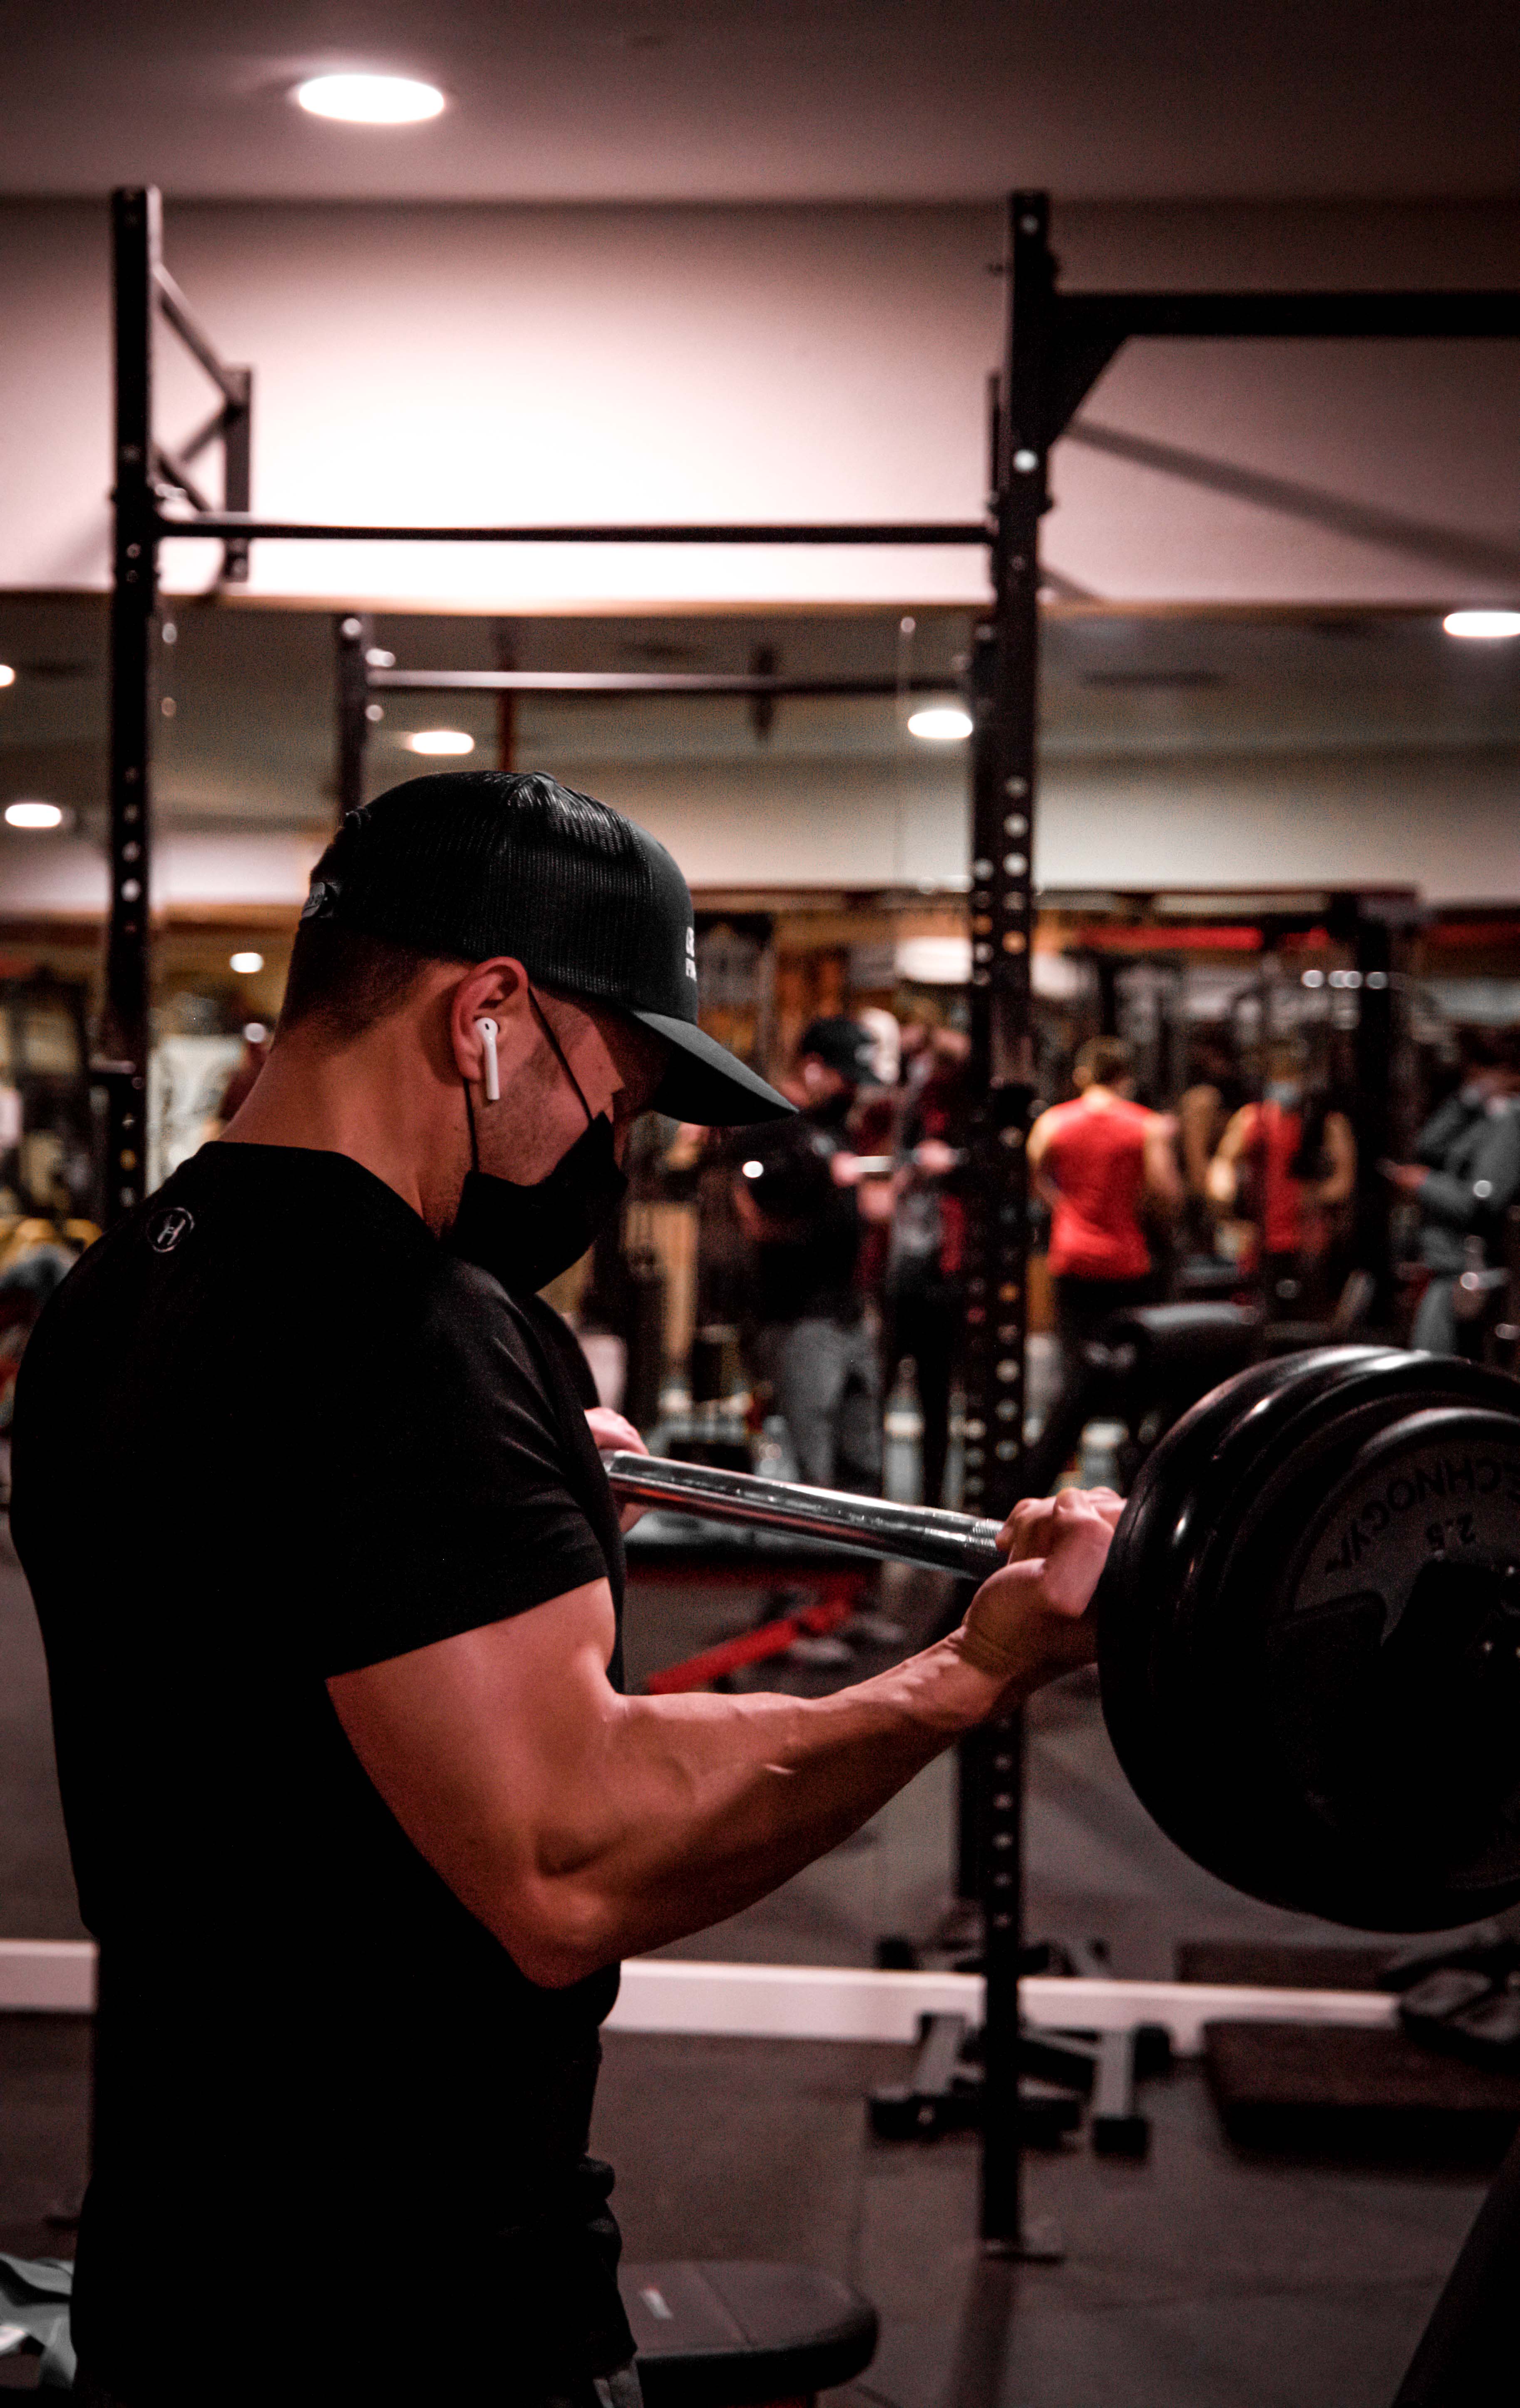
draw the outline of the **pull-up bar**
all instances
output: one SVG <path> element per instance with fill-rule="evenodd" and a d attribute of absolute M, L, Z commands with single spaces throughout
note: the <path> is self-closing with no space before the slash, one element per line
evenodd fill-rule
<path fill-rule="evenodd" d="M 370 668 L 366 681 L 369 691 L 656 696 L 682 696 L 887 698 L 900 694 L 946 693 L 957 683 L 953 673 L 938 678 L 833 677 L 804 678 L 744 673 L 499 670 L 411 670 Z"/>
<path fill-rule="evenodd" d="M 259 519 L 244 512 L 212 511 L 182 516 L 157 514 L 157 533 L 162 537 L 313 541 L 452 542 L 521 545 L 608 544 L 666 545 L 951 547 L 989 544 L 992 535 L 987 522 L 879 523 L 781 523 L 553 525 L 495 526 L 340 524 Z"/>

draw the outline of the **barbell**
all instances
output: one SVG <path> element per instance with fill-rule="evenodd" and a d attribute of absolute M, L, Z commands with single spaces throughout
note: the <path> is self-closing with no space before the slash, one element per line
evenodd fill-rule
<path fill-rule="evenodd" d="M 1154 1820 L 1194 1860 L 1255 1898 L 1367 1930 L 1444 1930 L 1520 1902 L 1520 1380 L 1466 1361 L 1368 1346 L 1339 1346 L 1260 1364 L 1226 1380 L 1181 1418 L 1147 1456 L 1121 1516 L 1094 1602 L 1103 1713 L 1123 1770 Z M 624 1453 L 605 1458 L 618 1498 L 811 1537 L 981 1580 L 998 1566 L 996 1522 Z"/>

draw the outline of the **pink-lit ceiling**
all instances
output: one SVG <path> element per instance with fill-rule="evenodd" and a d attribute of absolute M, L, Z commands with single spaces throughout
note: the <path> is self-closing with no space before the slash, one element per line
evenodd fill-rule
<path fill-rule="evenodd" d="M 86 195 L 123 181 L 154 180 L 182 197 L 525 201 L 986 199 L 1015 182 L 1049 184 L 1065 198 L 1475 197 L 1515 191 L 1520 16 L 1510 0 L 1262 0 L 1247 9 L 1199 0 L 138 0 L 114 8 L 0 0 L 5 123 L 0 192 Z M 388 69 L 437 81 L 451 104 L 434 123 L 381 132 L 305 119 L 288 96 L 300 77 L 343 68 Z"/>

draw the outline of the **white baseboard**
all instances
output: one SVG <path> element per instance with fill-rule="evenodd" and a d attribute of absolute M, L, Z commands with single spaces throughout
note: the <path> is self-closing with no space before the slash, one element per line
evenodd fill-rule
<path fill-rule="evenodd" d="M 40 2012 L 92 2012 L 95 2002 L 96 1947 L 93 1942 L 0 1940 L 0 2010 Z"/>
<path fill-rule="evenodd" d="M 983 1983 L 975 1975 L 656 1958 L 628 1960 L 609 2031 L 911 2043 L 922 2015 L 957 2013 L 977 2025 L 982 2016 Z M 1396 2021 L 1397 2000 L 1382 1992 L 1317 1991 L 1154 1982 L 1027 1977 L 1019 1987 L 1024 2013 L 1033 2024 L 1054 2028 L 1106 2029 L 1144 2022 L 1166 2026 L 1179 2055 L 1198 2054 L 1206 2022 L 1245 2020 L 1389 2027 Z M 93 2009 L 96 1950 L 92 1942 L 0 1940 L 0 2011 L 81 2013 Z"/>
<path fill-rule="evenodd" d="M 983 1985 L 980 1977 L 961 1974 L 722 1962 L 659 1957 L 625 1961 L 619 1999 L 607 2028 L 611 2030 L 819 2040 L 902 2042 L 915 2039 L 921 2014 L 958 2013 L 976 2024 L 982 2020 Z"/>
<path fill-rule="evenodd" d="M 652 1957 L 625 1962 L 620 1997 L 607 2028 L 613 2031 L 909 2042 L 917 2037 L 919 2016 L 938 2013 L 961 2014 L 975 2025 L 982 2019 L 983 1985 L 980 1975 L 708 1962 Z M 1020 1985 L 1022 2010 L 1032 2023 L 1050 2028 L 1110 2029 L 1144 2022 L 1166 2026 L 1178 2055 L 1198 2055 L 1206 2022 L 1234 2020 L 1392 2026 L 1398 2002 L 1390 1994 L 1096 1979 L 1026 1977 Z"/>

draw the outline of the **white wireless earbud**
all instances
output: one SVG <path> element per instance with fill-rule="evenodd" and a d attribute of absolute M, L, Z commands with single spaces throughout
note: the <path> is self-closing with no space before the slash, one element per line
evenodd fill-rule
<path fill-rule="evenodd" d="M 487 1102 L 500 1101 L 500 1087 L 496 1040 L 498 1032 L 495 1019 L 484 1017 L 477 1019 L 475 1025 L 480 1038 L 484 1057 L 484 1096 Z"/>

